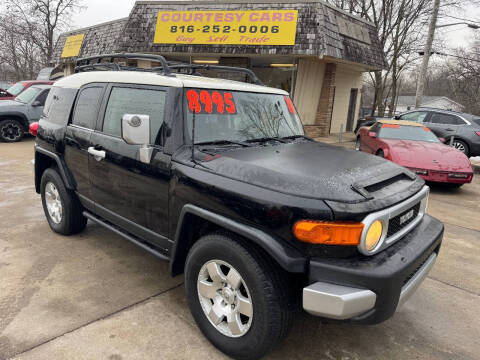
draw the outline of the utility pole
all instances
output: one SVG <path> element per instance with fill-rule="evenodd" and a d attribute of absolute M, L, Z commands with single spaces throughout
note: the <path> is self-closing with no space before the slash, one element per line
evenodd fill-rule
<path fill-rule="evenodd" d="M 425 46 L 423 61 L 418 80 L 416 96 L 416 108 L 420 107 L 422 103 L 425 85 L 426 78 L 428 69 L 428 65 L 431 53 L 435 32 L 438 16 L 440 4 L 440 0 L 435 0 L 427 39 L 427 42 Z"/>

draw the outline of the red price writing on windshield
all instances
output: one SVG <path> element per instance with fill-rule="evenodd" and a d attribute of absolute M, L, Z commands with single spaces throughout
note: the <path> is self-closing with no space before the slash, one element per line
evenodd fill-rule
<path fill-rule="evenodd" d="M 190 112 L 198 114 L 236 114 L 236 107 L 234 102 L 232 93 L 213 90 L 199 90 L 189 89 L 186 93 L 186 95 Z"/>

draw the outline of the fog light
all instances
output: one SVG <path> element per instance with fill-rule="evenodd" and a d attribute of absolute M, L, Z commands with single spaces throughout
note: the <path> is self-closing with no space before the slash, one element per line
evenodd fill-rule
<path fill-rule="evenodd" d="M 365 244 L 366 250 L 370 252 L 373 251 L 378 244 L 381 239 L 383 231 L 383 225 L 381 221 L 380 220 L 376 220 L 370 227 L 368 230 L 366 237 Z"/>

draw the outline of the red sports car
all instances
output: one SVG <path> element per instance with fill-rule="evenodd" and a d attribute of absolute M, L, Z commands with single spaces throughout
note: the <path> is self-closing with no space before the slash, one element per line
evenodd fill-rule
<path fill-rule="evenodd" d="M 466 183 L 470 183 L 474 175 L 470 161 L 461 151 L 446 145 L 427 128 L 417 122 L 382 120 L 369 127 L 363 127 L 359 129 L 356 145 L 356 150 L 367 152 L 383 157 L 409 169 L 417 174 L 427 181 L 442 183 L 448 183 L 455 187 L 459 187 Z"/>

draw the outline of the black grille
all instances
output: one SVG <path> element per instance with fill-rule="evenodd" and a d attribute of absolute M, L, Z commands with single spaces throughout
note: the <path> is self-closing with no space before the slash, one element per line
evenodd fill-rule
<path fill-rule="evenodd" d="M 420 207 L 420 202 L 415 205 L 402 213 L 394 217 L 389 220 L 389 225 L 387 234 L 387 238 L 394 235 L 398 232 L 400 231 L 413 221 L 415 220 L 419 213 Z M 413 208 L 413 216 L 411 216 L 408 220 L 401 224 L 400 223 L 401 217 L 410 212 Z"/>

